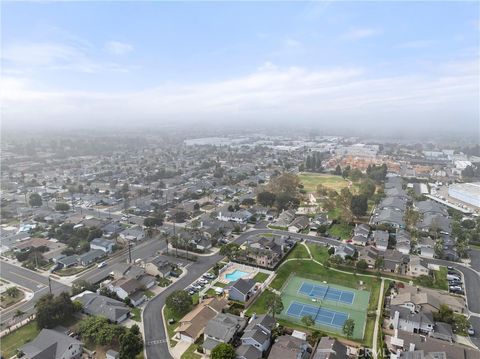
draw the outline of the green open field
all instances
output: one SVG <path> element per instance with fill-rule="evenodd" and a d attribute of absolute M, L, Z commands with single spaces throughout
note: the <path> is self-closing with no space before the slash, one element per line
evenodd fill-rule
<path fill-rule="evenodd" d="M 321 184 L 322 185 L 329 189 L 337 191 L 338 193 L 344 188 L 348 187 L 349 183 L 348 181 L 339 176 L 323 174 L 315 173 L 304 172 L 299 174 L 299 178 L 305 189 L 308 193 L 312 192 L 316 192 L 317 186 Z"/>
<path fill-rule="evenodd" d="M 363 339 L 369 301 L 370 295 L 368 291 L 349 288 L 344 287 L 329 283 L 328 284 L 296 276 L 291 276 L 282 291 L 281 297 L 284 305 L 284 309 L 278 317 L 286 320 L 296 322 L 301 324 L 301 318 L 297 318 L 287 315 L 288 309 L 292 302 L 300 303 L 319 308 L 323 308 L 347 314 L 349 318 L 353 319 L 355 323 L 354 332 L 352 338 L 357 339 Z M 311 298 L 299 292 L 299 289 L 304 283 L 321 286 L 327 286 L 330 288 L 352 292 L 354 293 L 354 299 L 352 304 L 343 303 L 326 299 L 313 301 Z M 315 328 L 326 331 L 342 334 L 342 328 L 316 323 Z"/>

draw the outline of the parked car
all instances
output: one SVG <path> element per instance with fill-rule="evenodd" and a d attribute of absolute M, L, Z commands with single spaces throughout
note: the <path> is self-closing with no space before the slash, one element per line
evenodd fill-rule
<path fill-rule="evenodd" d="M 103 268 L 103 267 L 107 266 L 107 262 L 103 261 L 104 262 L 99 263 L 97 267 L 99 268 Z"/>
<path fill-rule="evenodd" d="M 196 290 L 201 290 L 202 288 L 203 287 L 197 284 L 193 284 L 192 287 L 193 288 L 198 289 Z"/>
<path fill-rule="evenodd" d="M 468 334 L 471 336 L 475 335 L 475 331 L 473 327 L 474 326 L 470 326 L 470 328 L 468 330 Z"/>
<path fill-rule="evenodd" d="M 449 290 L 452 291 L 456 291 L 464 289 L 460 286 L 449 286 Z"/>
<path fill-rule="evenodd" d="M 447 266 L 447 268 L 449 271 L 453 271 L 454 269 L 455 268 L 451 266 Z"/>
<path fill-rule="evenodd" d="M 213 279 L 212 280 L 216 278 L 216 277 L 215 275 L 210 273 L 207 273 L 202 276 L 209 279 Z"/>
<path fill-rule="evenodd" d="M 202 278 L 201 277 L 198 281 L 203 284 L 207 284 L 210 282 L 206 279 Z"/>

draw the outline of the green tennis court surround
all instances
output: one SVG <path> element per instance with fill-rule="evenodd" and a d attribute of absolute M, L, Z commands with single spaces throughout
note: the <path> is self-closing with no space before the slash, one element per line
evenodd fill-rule
<path fill-rule="evenodd" d="M 284 309 L 279 317 L 285 320 L 300 324 L 303 317 L 307 315 L 312 317 L 315 323 L 316 328 L 322 330 L 342 334 L 343 323 L 349 318 L 353 319 L 355 323 L 353 338 L 358 339 L 363 339 L 370 294 L 368 291 L 349 288 L 333 284 L 313 280 L 291 275 L 283 287 L 281 293 L 281 297 L 284 305 Z"/>

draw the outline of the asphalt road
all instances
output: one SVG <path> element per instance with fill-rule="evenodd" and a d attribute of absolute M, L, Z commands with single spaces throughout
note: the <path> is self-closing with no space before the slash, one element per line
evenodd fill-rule
<path fill-rule="evenodd" d="M 107 266 L 100 268 L 94 267 L 86 271 L 79 276 L 75 281 L 84 280 L 92 283 L 96 283 L 106 278 L 112 270 L 110 265 L 117 263 L 126 262 L 129 258 L 128 250 L 126 250 L 121 254 L 106 260 Z M 154 238 L 143 241 L 136 245 L 132 246 L 131 251 L 132 261 L 139 259 L 147 259 L 156 255 L 158 251 L 165 249 L 166 245 L 165 241 L 158 238 Z"/>
<path fill-rule="evenodd" d="M 28 315 L 33 313 L 35 303 L 44 295 L 49 293 L 48 277 L 42 275 L 38 273 L 25 268 L 14 265 L 1 260 L 0 261 L 0 271 L 1 277 L 9 281 L 27 289 L 33 292 L 33 297 L 29 301 L 2 312 L 1 319 L 1 325 L 3 330 L 7 324 L 13 324 L 12 318 L 17 310 L 20 310 L 24 312 Z M 58 294 L 64 291 L 70 291 L 69 287 L 59 282 L 51 279 L 52 294 Z"/>

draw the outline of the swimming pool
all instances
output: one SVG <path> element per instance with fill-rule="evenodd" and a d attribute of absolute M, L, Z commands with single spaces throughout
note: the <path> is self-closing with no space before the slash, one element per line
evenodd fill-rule
<path fill-rule="evenodd" d="M 225 275 L 225 279 L 229 281 L 229 282 L 238 280 L 238 279 L 243 277 L 247 275 L 249 273 L 236 269 L 233 272 Z"/>

